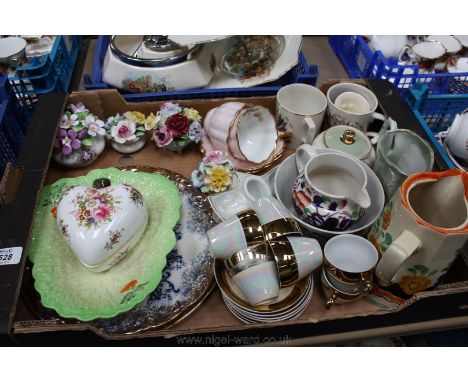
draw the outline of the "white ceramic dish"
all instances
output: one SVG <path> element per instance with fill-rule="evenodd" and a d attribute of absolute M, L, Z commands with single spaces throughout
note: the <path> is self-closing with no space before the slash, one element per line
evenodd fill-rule
<path fill-rule="evenodd" d="M 237 127 L 237 139 L 240 150 L 247 160 L 253 163 L 259 164 L 267 160 L 275 149 L 278 134 L 276 128 L 275 120 L 267 108 L 257 105 L 243 110 L 239 116 Z"/>
<path fill-rule="evenodd" d="M 468 57 L 460 57 L 450 62 L 451 63 L 447 65 L 447 71 L 450 73 L 468 73 Z M 459 79 L 460 77 L 456 78 Z"/>
<path fill-rule="evenodd" d="M 272 172 L 265 175 L 269 183 L 273 185 L 274 194 L 279 201 L 290 211 L 296 221 L 300 224 L 302 228 L 311 233 L 323 235 L 328 237 L 341 234 L 352 233 L 358 233 L 370 227 L 375 221 L 383 210 L 385 200 L 384 191 L 380 182 L 376 175 L 367 165 L 363 165 L 367 175 L 367 190 L 372 201 L 371 205 L 357 222 L 348 229 L 341 231 L 329 231 L 309 225 L 302 220 L 294 209 L 292 194 L 292 188 L 297 177 L 299 175 L 296 164 L 296 155 L 294 154 L 284 160 L 276 169 L 274 176 Z M 319 153 L 323 149 L 316 149 Z"/>
<path fill-rule="evenodd" d="M 461 42 L 453 36 L 449 35 L 431 35 L 427 37 L 427 40 L 431 40 L 440 42 L 447 50 L 447 53 L 455 53 L 461 50 L 463 46 Z"/>
<path fill-rule="evenodd" d="M 259 77 L 254 77 L 243 81 L 223 71 L 216 70 L 211 80 L 207 86 L 207 88 L 227 88 L 250 87 L 273 81 L 279 78 L 292 68 L 298 63 L 298 59 L 302 44 L 302 36 L 298 35 L 287 35 L 281 36 L 284 40 L 284 49 L 275 62 L 267 75 Z M 224 39 L 209 45 L 214 48 L 214 55 L 216 63 L 220 63 L 228 47 L 232 45 L 232 41 L 228 41 L 231 39 Z"/>
<path fill-rule="evenodd" d="M 215 214 L 220 220 L 224 220 L 242 211 L 252 208 L 255 201 L 262 197 L 272 196 L 272 192 L 268 184 L 263 177 L 237 172 L 233 178 L 233 182 L 231 190 L 219 194 L 209 195 L 208 198 L 210 204 Z"/>
<path fill-rule="evenodd" d="M 117 88 L 133 92 L 147 92 L 168 91 L 183 90 L 206 87 L 211 78 L 213 73 L 210 67 L 210 60 L 211 52 L 208 46 L 203 46 L 187 60 L 173 65 L 157 67 L 140 67 L 123 62 L 113 54 L 109 45 L 104 61 L 102 69 L 103 73 L 103 81 Z M 135 38 L 135 51 L 140 43 Z"/>
<path fill-rule="evenodd" d="M 122 183 L 99 189 L 82 186 L 76 186 L 65 192 L 57 207 L 57 223 L 64 237 L 71 249 L 83 265 L 88 269 L 95 272 L 105 271 L 123 259 L 137 243 L 144 231 L 148 220 L 148 209 L 141 194 L 133 187 Z"/>
<path fill-rule="evenodd" d="M 229 160 L 233 163 L 237 170 L 250 173 L 256 173 L 261 171 L 272 166 L 274 162 L 280 158 L 285 148 L 285 142 L 282 138 L 278 138 L 275 150 L 274 150 L 269 159 L 259 164 L 243 160 L 238 159 L 234 157 L 228 153 Z M 204 155 L 207 153 L 220 149 L 212 143 L 210 139 L 205 130 L 202 130 L 201 146 L 201 150 Z"/>
<path fill-rule="evenodd" d="M 238 306 L 232 304 L 230 300 L 223 296 L 224 301 L 229 310 L 238 318 L 242 321 L 247 323 L 266 322 L 277 322 L 281 321 L 294 319 L 300 316 L 308 306 L 312 298 L 313 293 L 313 289 L 310 289 L 304 297 L 305 298 L 292 309 L 278 316 L 267 315 L 250 314 L 240 309 L 236 307 Z"/>
<path fill-rule="evenodd" d="M 313 279 L 311 276 L 306 289 L 299 299 L 298 299 L 286 309 L 280 311 L 264 312 L 256 312 L 245 308 L 235 302 L 226 294 L 222 293 L 224 301 L 234 310 L 249 319 L 258 319 L 281 320 L 294 315 L 306 305 L 307 306 L 311 299 L 313 294 Z M 270 301 L 279 301 L 288 296 L 284 292 L 287 289 L 283 289 L 283 297 L 281 299 L 281 296 L 276 299 Z M 246 297 L 239 293 L 238 298 L 244 298 Z M 292 287 L 288 287 L 288 292 L 292 291 Z"/>

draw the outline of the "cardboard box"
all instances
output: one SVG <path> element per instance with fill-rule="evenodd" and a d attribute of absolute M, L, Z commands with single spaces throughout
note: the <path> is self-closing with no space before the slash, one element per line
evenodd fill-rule
<path fill-rule="evenodd" d="M 202 157 L 197 147 L 189 147 L 182 155 L 157 148 L 149 143 L 139 152 L 126 157 L 109 148 L 90 166 L 76 169 L 66 168 L 49 161 L 55 135 L 64 105 L 73 102 L 81 101 L 94 113 L 103 119 L 118 112 L 133 110 L 145 113 L 156 112 L 162 101 L 134 103 L 128 105 L 116 90 L 75 92 L 69 96 L 53 94 L 44 96 L 37 107 L 19 163 L 23 167 L 15 172 L 11 182 L 5 182 L 5 187 L 15 190 L 16 200 L 0 208 L 0 247 L 19 246 L 24 248 L 23 260 L 15 266 L 0 266 L 0 331 L 8 338 L 23 344 L 99 344 L 109 340 L 128 339 L 128 343 L 186 345 L 286 344 L 325 343 L 349 340 L 373 336 L 392 335 L 468 325 L 468 267 L 461 257 L 447 275 L 445 283 L 434 290 L 419 293 L 400 304 L 377 305 L 363 299 L 351 304 L 336 306 L 326 311 L 319 281 L 315 276 L 314 297 L 306 310 L 297 320 L 275 323 L 247 325 L 240 322 L 227 310 L 217 287 L 193 314 L 171 327 L 163 330 L 142 332 L 137 334 L 108 337 L 96 330 L 91 324 L 69 320 L 45 320 L 35 316 L 25 297 L 33 281 L 25 270 L 27 248 L 35 205 L 42 186 L 64 177 L 82 176 L 92 169 L 117 166 L 142 165 L 167 168 L 188 177 L 198 164 Z M 380 80 L 370 80 L 369 85 L 379 98 L 381 110 L 405 127 L 417 131 L 421 129 L 411 113 L 388 82 Z M 177 100 L 181 104 L 197 108 L 204 117 L 208 110 L 223 103 L 229 99 Z M 263 97 L 250 97 L 247 102 L 262 104 L 274 113 L 276 105 L 275 95 Z M 292 151 L 286 151 L 284 157 L 290 155 Z"/>

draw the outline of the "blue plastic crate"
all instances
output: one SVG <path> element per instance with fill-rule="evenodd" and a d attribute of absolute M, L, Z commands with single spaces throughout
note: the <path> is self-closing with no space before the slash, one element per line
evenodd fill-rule
<path fill-rule="evenodd" d="M 400 92 L 405 97 L 408 93 L 410 87 L 418 83 L 423 83 L 427 85 L 430 94 L 461 94 L 468 93 L 468 73 L 445 73 L 425 74 L 419 73 L 419 67 L 416 65 L 400 65 L 396 58 L 387 58 L 379 51 L 373 52 L 361 36 L 330 36 L 329 43 L 333 50 L 337 55 L 351 78 L 367 78 L 386 79 L 392 83 Z"/>
<path fill-rule="evenodd" d="M 316 86 L 317 80 L 319 75 L 317 65 L 309 65 L 302 51 L 299 56 L 299 63 L 285 74 L 278 80 L 261 85 L 261 87 L 278 87 L 293 83 L 304 83 Z M 85 74 L 83 81 L 85 89 L 89 90 L 114 88 L 102 81 L 102 68 L 105 56 L 109 46 L 111 36 L 99 36 L 97 40 L 96 48 L 94 57 L 92 74 Z M 160 92 L 170 97 L 166 99 L 175 99 L 174 97 L 179 97 L 184 94 L 197 94 L 197 97 L 188 97 L 191 98 L 201 98 L 201 92 L 209 92 L 214 89 L 195 89 L 196 90 L 189 90 L 170 92 Z M 215 89 L 228 92 L 232 89 Z M 122 94 L 130 94 L 128 93 L 119 89 Z M 142 94 L 154 94 L 152 93 L 139 93 Z M 254 87 L 253 90 L 259 87 Z"/>
<path fill-rule="evenodd" d="M 55 92 L 67 92 L 69 87 L 75 63 L 81 46 L 82 40 L 81 36 L 61 35 L 56 37 L 50 53 L 40 57 L 33 57 L 30 64 L 16 68 L 16 75 L 8 77 L 21 106 L 28 110 L 33 110 L 34 105 L 40 94 Z"/>
<path fill-rule="evenodd" d="M 436 134 L 446 130 L 450 127 L 456 115 L 468 108 L 468 94 L 442 95 L 434 94 L 430 94 L 430 87 L 424 84 L 417 84 L 410 89 L 407 95 L 406 100 L 412 109 L 422 128 L 446 164 L 450 168 L 455 168 L 456 166 L 447 154 L 445 150 L 436 138 Z"/>
<path fill-rule="evenodd" d="M 19 105 L 15 95 L 7 78 L 5 77 L 0 77 L 0 178 L 1 178 L 8 162 L 15 163 L 23 142 L 26 130 L 27 120 L 24 112 Z"/>

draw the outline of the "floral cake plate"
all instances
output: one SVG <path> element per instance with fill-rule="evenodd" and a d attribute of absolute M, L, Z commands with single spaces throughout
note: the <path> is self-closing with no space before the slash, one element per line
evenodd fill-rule
<path fill-rule="evenodd" d="M 147 297 L 144 301 L 133 309 L 110 319 L 99 319 L 88 323 L 89 328 L 102 336 L 110 338 L 133 334 L 151 329 L 166 328 L 180 321 L 195 311 L 214 288 L 214 261 L 209 251 L 205 232 L 215 224 L 207 197 L 196 188 L 184 177 L 168 170 L 142 166 L 121 167 L 125 171 L 155 173 L 165 176 L 178 187 L 182 200 L 181 217 L 179 222 L 174 229 L 177 240 L 176 248 L 167 256 L 167 263 L 160 283 Z M 51 319 L 64 320 L 57 317 L 53 311 L 43 308 L 34 296 L 35 289 L 26 287 L 23 292 L 29 305 L 38 316 L 44 319 Z M 31 284 L 26 282 L 26 286 Z"/>
<path fill-rule="evenodd" d="M 55 310 L 61 317 L 75 318 L 85 322 L 99 318 L 109 318 L 133 308 L 152 292 L 161 281 L 166 263 L 166 255 L 172 251 L 176 244 L 176 238 L 172 228 L 179 222 L 181 201 L 177 187 L 165 177 L 158 174 L 124 172 L 114 168 L 94 170 L 82 177 L 62 179 L 43 189 L 35 216 L 30 247 L 28 255 L 33 264 L 32 271 L 35 289 L 40 293 L 42 305 Z M 113 184 L 123 183 L 131 185 L 140 191 L 147 203 L 149 211 L 149 217 L 146 229 L 141 238 L 130 254 L 106 272 L 100 273 L 91 272 L 81 265 L 78 259 L 71 251 L 57 226 L 55 214 L 57 204 L 64 192 L 76 185 L 92 186 L 94 180 L 100 178 L 109 178 Z"/>

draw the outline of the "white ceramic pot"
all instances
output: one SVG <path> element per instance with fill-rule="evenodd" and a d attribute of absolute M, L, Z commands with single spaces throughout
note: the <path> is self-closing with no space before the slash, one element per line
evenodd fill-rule
<path fill-rule="evenodd" d="M 57 220 L 58 226 L 68 244 L 81 263 L 89 270 L 95 272 L 105 271 L 117 263 L 128 254 L 144 232 L 148 218 L 148 210 L 141 194 L 134 187 L 123 184 L 119 184 L 97 189 L 84 186 L 76 186 L 65 192 L 57 207 Z"/>
<path fill-rule="evenodd" d="M 105 147 L 105 139 L 102 135 L 98 135 L 93 138 L 93 142 L 92 146 L 88 149 L 82 149 L 75 151 L 69 155 L 65 155 L 60 151 L 55 151 L 53 155 L 54 160 L 58 163 L 65 166 L 70 167 L 83 167 L 88 165 L 95 161 L 100 154 L 104 151 Z"/>
<path fill-rule="evenodd" d="M 370 167 L 372 167 L 375 160 L 375 150 L 369 138 L 358 129 L 348 126 L 334 126 L 319 134 L 312 143 L 312 147 L 321 148 L 326 148 L 335 149 L 351 155 L 365 163 Z"/>
<path fill-rule="evenodd" d="M 362 217 L 354 224 L 350 227 L 342 231 L 337 231 L 329 230 L 314 226 L 303 221 L 295 210 L 292 195 L 292 188 L 299 174 L 296 165 L 296 155 L 292 155 L 287 158 L 278 166 L 276 170 L 267 176 L 272 182 L 275 196 L 286 209 L 290 211 L 293 217 L 301 226 L 307 232 L 328 237 L 346 233 L 358 233 L 363 232 L 372 225 L 379 216 L 384 206 L 385 198 L 384 192 L 381 184 L 378 178 L 370 168 L 364 164 L 362 164 L 366 172 L 368 181 L 367 188 L 370 197 L 372 201 L 370 208 L 366 209 Z M 330 149 L 316 149 L 320 152 L 330 151 Z"/>
<path fill-rule="evenodd" d="M 365 87 L 354 83 L 339 83 L 330 87 L 327 92 L 328 112 L 327 118 L 328 120 L 328 126 L 345 125 L 354 127 L 366 133 L 369 125 L 372 121 L 376 119 L 381 121 L 385 121 L 385 117 L 381 114 L 376 112 L 378 105 L 378 101 L 374 93 Z M 358 110 L 354 108 L 347 109 L 343 108 L 344 104 L 340 104 L 341 108 L 337 106 L 337 101 L 344 93 L 356 93 L 357 95 L 355 100 L 359 99 L 360 100 L 364 99 L 368 104 L 369 107 L 362 111 L 361 106 Z"/>
<path fill-rule="evenodd" d="M 451 169 L 443 172 L 430 172 L 414 174 L 407 178 L 385 207 L 383 213 L 373 226 L 367 238 L 376 246 L 381 256 L 375 272 L 379 283 L 383 286 L 397 284 L 405 294 L 410 295 L 422 291 L 435 285 L 448 270 L 461 252 L 468 236 L 468 174 L 458 169 Z"/>
<path fill-rule="evenodd" d="M 205 46 L 198 50 L 194 56 L 186 60 L 173 65 L 156 67 L 141 67 L 129 64 L 122 61 L 112 53 L 110 46 L 104 59 L 102 68 L 103 74 L 103 81 L 117 88 L 133 92 L 152 92 L 182 90 L 205 87 L 211 79 L 213 72 L 210 67 L 210 57 L 209 52 Z"/>
<path fill-rule="evenodd" d="M 145 146 L 146 142 L 146 135 L 142 135 L 130 141 L 126 141 L 125 143 L 119 143 L 115 141 L 112 141 L 111 145 L 114 150 L 123 154 L 129 154 L 134 153 L 140 150 Z"/>
<path fill-rule="evenodd" d="M 327 100 L 324 94 L 318 89 L 312 86 L 304 84 L 290 84 L 280 89 L 277 94 L 276 113 L 276 123 L 278 127 L 278 131 L 287 137 L 287 147 L 294 149 L 305 143 L 311 143 L 320 130 L 327 108 Z"/>
<path fill-rule="evenodd" d="M 367 190 L 367 175 L 362 163 L 351 156 L 332 150 L 319 151 L 306 144 L 299 147 L 296 153 L 296 161 L 299 174 L 292 188 L 292 192 L 295 208 L 301 218 L 309 224 L 323 229 L 341 231 L 356 223 L 372 203 Z"/>

